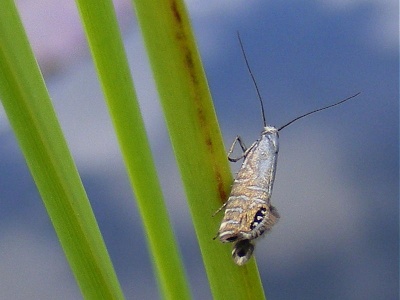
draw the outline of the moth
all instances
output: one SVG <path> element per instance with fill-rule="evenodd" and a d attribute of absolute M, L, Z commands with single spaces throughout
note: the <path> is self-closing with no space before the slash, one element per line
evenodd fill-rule
<path fill-rule="evenodd" d="M 230 242 L 234 243 L 232 254 L 233 259 L 236 264 L 240 266 L 245 264 L 251 257 L 255 247 L 254 242 L 261 236 L 270 231 L 280 218 L 278 211 L 271 203 L 271 198 L 273 186 L 275 178 L 279 148 L 279 132 L 284 128 L 296 121 L 309 115 L 332 107 L 343 103 L 359 95 L 358 93 L 338 102 L 312 111 L 298 117 L 278 128 L 267 125 L 265 115 L 263 103 L 258 87 L 249 65 L 239 34 L 238 38 L 245 62 L 257 92 L 261 107 L 261 111 L 263 120 L 263 128 L 260 139 L 255 142 L 247 149 L 240 136 L 236 137 L 228 153 L 228 159 L 232 162 L 236 162 L 243 159 L 243 163 L 234 180 L 229 198 L 215 214 L 225 208 L 224 215 L 217 236 L 221 242 L 225 243 Z M 231 157 L 234 147 L 238 142 L 243 152 L 240 156 L 235 158 Z"/>

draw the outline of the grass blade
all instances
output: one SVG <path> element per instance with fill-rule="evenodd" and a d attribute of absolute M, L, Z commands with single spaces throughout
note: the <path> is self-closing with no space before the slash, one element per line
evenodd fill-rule
<path fill-rule="evenodd" d="M 100 80 L 123 156 L 129 175 L 130 181 L 137 199 L 138 205 L 145 229 L 148 242 L 152 255 L 158 281 L 161 287 L 162 294 L 165 299 L 189 299 L 190 295 L 188 285 L 175 238 L 172 229 L 156 172 L 139 107 L 121 37 L 112 3 L 108 0 L 77 0 L 81 16 Z"/>
<path fill-rule="evenodd" d="M 254 258 L 244 267 L 237 267 L 231 260 L 231 245 L 224 245 L 213 239 L 219 226 L 220 216 L 212 218 L 213 214 L 227 198 L 232 180 L 221 136 L 204 73 L 194 39 L 187 13 L 182 0 L 133 0 L 161 100 L 170 136 L 179 166 L 196 232 L 214 299 L 261 299 L 265 298 Z"/>
<path fill-rule="evenodd" d="M 42 77 L 34 57 L 13 1 L 9 0 L 2 0 L 0 7 L 0 96 L 7 115 L 29 167 L 70 265 L 85 299 L 124 299 L 118 281 L 78 173 L 66 144 Z"/>

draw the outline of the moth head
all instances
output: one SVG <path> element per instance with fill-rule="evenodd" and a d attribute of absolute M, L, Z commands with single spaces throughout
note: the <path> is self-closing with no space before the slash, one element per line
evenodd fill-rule
<path fill-rule="evenodd" d="M 269 125 L 265 126 L 264 127 L 261 133 L 262 135 L 267 134 L 278 134 L 278 130 L 277 128 L 273 126 L 267 126 Z"/>

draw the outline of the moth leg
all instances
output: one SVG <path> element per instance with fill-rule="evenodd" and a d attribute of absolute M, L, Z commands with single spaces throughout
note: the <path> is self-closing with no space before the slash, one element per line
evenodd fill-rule
<path fill-rule="evenodd" d="M 228 160 L 232 162 L 236 162 L 244 157 L 245 157 L 247 148 L 239 135 L 235 137 L 235 139 L 231 146 L 229 151 L 228 154 Z M 243 152 L 242 155 L 236 158 L 234 158 L 230 157 L 237 142 L 239 142 L 239 144 Z"/>
<path fill-rule="evenodd" d="M 226 204 L 227 206 L 228 201 L 226 201 L 216 212 L 212 215 L 213 217 L 217 214 L 224 208 L 225 208 Z"/>
<path fill-rule="evenodd" d="M 223 209 L 225 208 L 229 201 L 227 201 L 211 216 L 213 217 L 217 214 Z M 219 230 L 217 233 L 213 238 L 214 241 L 219 235 Z"/>

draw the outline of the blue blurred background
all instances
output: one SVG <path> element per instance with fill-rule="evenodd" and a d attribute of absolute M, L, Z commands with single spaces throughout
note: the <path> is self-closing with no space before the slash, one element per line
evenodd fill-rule
<path fill-rule="evenodd" d="M 399 153 L 398 149 L 399 115 L 398 2 L 393 0 L 319 1 L 226 1 L 204 0 L 187 3 L 227 149 L 238 133 L 249 145 L 258 138 L 262 125 L 258 100 L 241 54 L 236 35 L 239 30 L 265 103 L 268 124 L 279 126 L 302 114 L 362 91 L 359 97 L 341 106 L 304 119 L 283 130 L 280 135 L 280 157 L 272 201 L 282 216 L 270 235 L 258 242 L 255 253 L 266 293 L 270 299 L 399 299 Z M 65 135 L 75 159 L 127 299 L 157 299 L 159 295 L 134 198 L 131 192 L 76 9 L 73 1 L 21 1 L 17 4 L 44 75 Z M 2 109 L 0 110 L 0 299 L 80 299 L 80 294 L 48 217 Z M 168 137 L 141 38 L 130 1 L 118 0 L 115 4 L 141 105 L 174 228 L 178 238 L 195 299 L 211 299 L 210 292 Z M 233 172 L 241 164 L 232 164 Z"/>

